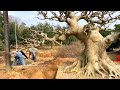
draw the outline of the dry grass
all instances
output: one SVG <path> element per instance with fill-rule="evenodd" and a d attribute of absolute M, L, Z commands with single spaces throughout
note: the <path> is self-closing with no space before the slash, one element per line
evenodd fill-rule
<path fill-rule="evenodd" d="M 84 47 L 83 43 L 79 42 L 81 41 L 76 41 L 78 42 L 75 42 L 70 45 L 65 45 L 61 48 L 59 48 L 55 56 L 56 59 L 58 57 L 63 58 L 78 58 L 76 57 L 80 56 L 81 52 L 83 51 Z M 117 55 L 119 55 L 119 53 L 117 52 L 108 52 L 108 54 L 110 58 L 110 59 L 114 61 L 115 60 Z"/>
<path fill-rule="evenodd" d="M 75 58 L 79 56 L 81 52 L 84 48 L 83 42 L 82 44 L 80 41 L 77 41 L 75 42 L 70 45 L 64 45 L 61 49 L 60 47 L 57 53 L 56 52 L 55 59 L 56 57 L 67 58 Z"/>

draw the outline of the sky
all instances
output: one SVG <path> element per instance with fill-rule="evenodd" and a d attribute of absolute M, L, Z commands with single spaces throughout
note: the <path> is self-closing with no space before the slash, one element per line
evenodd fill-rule
<path fill-rule="evenodd" d="M 39 22 L 44 23 L 46 22 L 44 20 L 40 20 L 37 18 L 36 18 L 38 13 L 36 12 L 38 11 L 10 11 L 9 10 L 8 15 L 12 15 L 11 16 L 20 18 L 20 21 L 25 23 L 27 25 L 25 26 L 37 25 Z M 58 23 L 58 21 L 54 21 L 46 20 L 50 25 L 54 25 L 55 26 L 59 24 L 61 26 L 65 26 L 68 24 L 64 23 Z"/>
<path fill-rule="evenodd" d="M 37 18 L 36 19 L 37 15 L 37 11 L 9 11 L 8 14 L 14 17 L 18 17 L 20 20 L 20 21 L 25 23 L 27 27 L 28 25 L 30 27 L 32 25 L 36 25 L 40 22 L 44 23 L 46 21 L 40 20 Z M 56 21 L 51 21 L 47 20 L 47 22 L 51 25 L 57 26 L 55 25 L 65 26 L 68 24 L 64 23 L 60 23 Z M 120 21 L 116 21 L 116 22 L 110 25 L 109 28 L 114 29 L 114 25 L 116 24 L 120 24 Z M 85 25 L 86 23 L 86 22 L 82 20 L 79 22 L 81 25 Z"/>

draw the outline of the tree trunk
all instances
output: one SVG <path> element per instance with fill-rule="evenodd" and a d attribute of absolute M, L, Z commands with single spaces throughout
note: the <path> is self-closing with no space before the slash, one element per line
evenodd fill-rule
<path fill-rule="evenodd" d="M 81 38 L 78 39 L 82 40 L 85 46 L 85 48 L 82 53 L 82 54 L 79 59 L 80 60 L 75 61 L 72 65 L 68 66 L 64 69 L 64 72 L 78 72 L 84 74 L 86 78 L 89 78 L 94 77 L 94 79 L 97 75 L 98 74 L 102 76 L 102 78 L 105 78 L 105 76 L 109 76 L 109 78 L 119 78 L 120 76 L 120 70 L 116 64 L 112 61 L 111 61 L 106 52 L 106 50 L 110 45 L 113 41 L 117 40 L 120 36 L 120 33 L 116 33 L 108 36 L 105 38 L 100 34 L 98 30 L 95 30 L 87 32 L 86 37 L 85 35 L 81 37 L 85 37 L 83 38 L 85 39 Z"/>
<path fill-rule="evenodd" d="M 10 49 L 9 40 L 9 36 L 8 23 L 8 11 L 3 11 L 4 23 L 4 29 L 5 43 L 5 52 L 6 60 L 5 58 L 6 69 L 7 71 L 11 71 L 11 67 L 10 54 Z"/>
<path fill-rule="evenodd" d="M 114 78 L 119 78 L 120 74 L 120 70 L 116 64 L 112 61 L 111 61 L 106 52 L 106 50 L 110 45 L 113 41 L 117 40 L 120 36 L 120 33 L 116 33 L 111 35 L 109 35 L 105 38 L 99 33 L 99 29 L 95 27 L 94 23 L 101 24 L 99 25 L 104 25 L 115 19 L 118 19 L 119 17 L 119 15 L 113 18 L 113 17 L 110 16 L 114 13 L 112 12 L 100 11 L 83 11 L 82 10 L 81 15 L 75 15 L 75 12 L 71 11 L 64 12 L 60 11 L 60 15 L 55 14 L 57 13 L 51 12 L 52 13 L 54 17 L 48 18 L 47 17 L 47 12 L 42 12 L 42 11 L 38 13 L 41 14 L 46 18 L 44 19 L 50 19 L 57 18 L 58 21 L 62 22 L 66 22 L 68 25 L 68 29 L 69 30 L 65 31 L 64 38 L 65 39 L 71 35 L 73 35 L 83 42 L 85 46 L 85 48 L 82 53 L 82 54 L 79 59 L 75 61 L 72 65 L 68 66 L 64 69 L 64 72 L 74 72 L 72 71 L 83 73 L 84 76 L 88 78 L 93 77 L 97 77 L 97 75 L 101 75 L 104 79 L 105 76 L 108 76 Z M 79 26 L 78 21 L 80 20 L 82 19 L 86 20 L 89 24 L 88 24 L 83 27 Z M 108 13 L 109 17 L 105 18 Z M 98 20 L 95 19 L 96 16 Z M 64 14 L 65 16 L 62 15 Z"/>

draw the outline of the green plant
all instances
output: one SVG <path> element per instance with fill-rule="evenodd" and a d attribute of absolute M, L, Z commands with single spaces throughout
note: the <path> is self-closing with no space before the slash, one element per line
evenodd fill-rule
<path fill-rule="evenodd" d="M 4 45 L 1 39 L 0 40 L 0 51 L 3 51 L 4 49 Z"/>

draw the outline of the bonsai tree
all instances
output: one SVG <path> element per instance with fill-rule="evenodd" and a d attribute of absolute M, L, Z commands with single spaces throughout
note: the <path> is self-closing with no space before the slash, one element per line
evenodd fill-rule
<path fill-rule="evenodd" d="M 66 67 L 64 70 L 64 72 L 72 72 L 77 71 L 84 74 L 86 78 L 93 77 L 97 77 L 96 74 L 102 75 L 100 76 L 104 78 L 107 74 L 107 76 L 115 78 L 119 78 L 120 76 L 120 67 L 114 62 L 110 59 L 106 52 L 106 49 L 110 46 L 112 42 L 118 40 L 120 37 L 120 33 L 118 32 L 111 33 L 111 34 L 105 37 L 102 36 L 99 31 L 104 29 L 107 30 L 105 27 L 106 25 L 115 21 L 119 19 L 120 17 L 120 15 L 114 15 L 114 14 L 119 12 L 107 11 L 77 11 L 79 12 L 73 11 L 57 11 L 59 12 L 53 11 L 38 11 L 39 14 L 37 15 L 41 15 L 44 17 L 42 18 L 37 17 L 40 19 L 46 20 L 44 19 L 55 20 L 56 20 L 60 22 L 66 22 L 68 26 L 68 29 L 64 29 L 66 30 L 61 34 L 64 39 L 62 40 L 66 40 L 69 36 L 73 35 L 84 43 L 85 48 L 82 53 L 80 57 L 71 65 Z M 84 19 L 87 23 L 86 25 L 82 26 L 81 26 L 77 23 L 82 19 Z M 52 13 L 51 17 L 50 17 L 48 13 Z"/>

